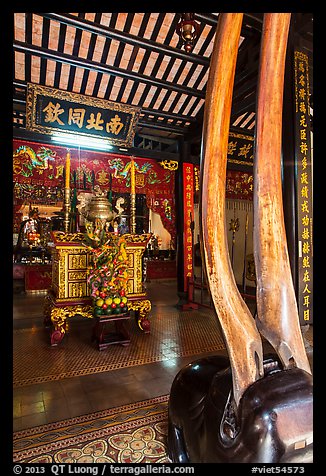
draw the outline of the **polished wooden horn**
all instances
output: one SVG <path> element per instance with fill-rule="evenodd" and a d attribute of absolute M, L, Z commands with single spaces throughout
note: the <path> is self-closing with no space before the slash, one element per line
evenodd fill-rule
<path fill-rule="evenodd" d="M 311 373 L 309 362 L 306 353 L 300 328 L 297 305 L 289 261 L 283 211 L 281 165 L 283 89 L 287 40 L 291 13 L 271 13 L 264 16 L 261 45 L 257 103 L 254 178 L 254 225 L 253 238 L 257 288 L 257 325 L 262 335 L 271 343 L 286 369 L 294 366 Z"/>
<path fill-rule="evenodd" d="M 201 197 L 200 212 L 202 240 L 202 250 L 205 262 L 207 279 L 213 303 L 221 325 L 231 364 L 234 398 L 237 405 L 245 389 L 263 375 L 263 355 L 261 339 L 253 318 L 237 287 L 230 261 L 227 239 L 225 208 L 226 174 L 228 141 L 233 88 L 235 71 L 243 14 L 239 13 L 220 13 L 211 60 L 205 103 L 205 107 L 201 159 Z"/>

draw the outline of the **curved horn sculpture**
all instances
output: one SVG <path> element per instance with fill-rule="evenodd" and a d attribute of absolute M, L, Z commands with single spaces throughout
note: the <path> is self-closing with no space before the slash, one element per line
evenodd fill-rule
<path fill-rule="evenodd" d="M 182 369 L 176 376 L 171 387 L 168 416 L 168 451 L 172 463 L 311 463 L 313 451 L 312 397 L 313 393 L 312 376 L 301 337 L 294 293 L 287 253 L 282 208 L 280 163 L 281 159 L 281 122 L 284 63 L 290 14 L 265 14 L 262 35 L 261 62 L 259 85 L 257 137 L 257 164 L 255 168 L 254 211 L 256 272 L 257 276 L 258 323 L 262 332 L 274 346 L 276 352 L 262 359 L 262 342 L 254 321 L 237 288 L 230 263 L 225 230 L 225 182 L 228 133 L 235 62 L 242 18 L 242 14 L 220 14 L 213 53 L 205 107 L 203 150 L 201 215 L 203 251 L 210 290 L 226 341 L 229 358 L 218 355 L 196 360 Z"/>
<path fill-rule="evenodd" d="M 202 148 L 201 181 L 202 188 L 201 203 L 201 225 L 203 249 L 205 260 L 207 277 L 213 302 L 222 328 L 232 369 L 234 397 L 237 404 L 246 388 L 263 374 L 263 357 L 261 339 L 252 316 L 237 287 L 230 261 L 227 239 L 225 209 L 226 172 L 229 128 L 234 77 L 243 14 L 235 13 L 221 14 L 216 35 L 210 66 L 210 71 L 206 96 Z"/>
<path fill-rule="evenodd" d="M 282 114 L 284 73 L 287 39 L 291 14 L 265 14 L 261 46 L 256 123 L 256 142 L 254 176 L 254 230 L 253 239 L 257 286 L 257 326 L 262 334 L 271 344 L 278 354 L 285 368 L 289 368 L 295 366 L 311 373 L 300 329 L 298 313 L 288 254 L 283 212 L 281 169 Z"/>

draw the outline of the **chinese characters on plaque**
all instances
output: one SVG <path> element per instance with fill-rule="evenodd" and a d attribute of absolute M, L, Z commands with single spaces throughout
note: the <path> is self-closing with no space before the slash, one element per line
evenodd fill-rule
<path fill-rule="evenodd" d="M 194 217 L 194 168 L 193 164 L 185 163 L 183 165 L 183 193 L 184 215 L 184 285 L 184 290 L 187 291 L 187 282 L 193 278 L 193 247 L 192 224 Z"/>
<path fill-rule="evenodd" d="M 229 131 L 229 139 L 228 144 L 227 159 L 228 163 L 240 165 L 253 166 L 254 146 L 254 137 L 252 136 Z"/>
<path fill-rule="evenodd" d="M 122 145 L 131 147 L 141 108 L 110 101 L 32 84 L 28 84 L 26 111 L 26 128 L 32 130 L 47 134 L 52 134 L 56 132 L 64 132 L 82 136 L 99 138 L 109 140 L 112 145 Z"/>
<path fill-rule="evenodd" d="M 309 115 L 310 111 L 309 96 L 309 78 L 308 59 L 307 55 L 299 51 L 294 51 L 295 91 L 295 119 L 296 123 L 295 134 L 296 161 L 297 169 L 297 202 L 298 224 L 298 305 L 300 321 L 301 325 L 312 323 L 313 319 L 313 238 L 312 232 L 313 228 L 312 175 L 311 152 L 310 123 Z"/>

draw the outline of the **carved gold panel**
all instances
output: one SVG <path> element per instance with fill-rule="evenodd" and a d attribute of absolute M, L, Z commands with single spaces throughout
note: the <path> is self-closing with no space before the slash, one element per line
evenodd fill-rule
<path fill-rule="evenodd" d="M 69 281 L 82 280 L 86 280 L 87 278 L 87 272 L 85 271 L 73 271 L 68 273 L 68 279 Z"/>
<path fill-rule="evenodd" d="M 77 298 L 86 298 L 90 297 L 89 288 L 87 282 L 88 271 L 91 267 L 92 256 L 85 246 L 81 243 L 82 234 L 72 234 L 60 232 L 54 232 L 54 240 L 56 244 L 53 254 L 52 277 L 52 287 L 55 295 L 59 302 L 73 300 Z M 127 292 L 131 297 L 136 296 L 145 296 L 146 293 L 143 286 L 142 258 L 151 234 L 137 235 L 126 234 L 124 236 L 127 242 L 126 250 L 128 258 L 128 275 Z"/>
<path fill-rule="evenodd" d="M 68 296 L 74 298 L 81 298 L 87 295 L 87 283 L 85 282 L 68 282 Z"/>
<path fill-rule="evenodd" d="M 68 256 L 68 267 L 69 269 L 78 270 L 83 270 L 87 268 L 87 260 L 86 251 L 83 255 L 82 252 L 78 252 L 78 254 L 69 253 Z"/>
<path fill-rule="evenodd" d="M 83 246 L 70 244 L 66 246 L 57 246 L 53 255 L 52 280 L 52 286 L 57 298 L 61 300 L 86 297 L 89 295 L 87 283 L 87 271 L 90 260 L 89 251 Z"/>
<path fill-rule="evenodd" d="M 53 232 L 55 247 L 53 252 L 52 271 L 52 288 L 48 293 L 44 305 L 44 323 L 54 325 L 51 334 L 51 345 L 57 345 L 62 339 L 68 329 L 67 318 L 77 314 L 90 318 L 93 318 L 93 308 L 91 300 L 89 287 L 87 281 L 88 273 L 92 266 L 92 254 L 82 243 L 83 234 L 79 233 L 72 234 L 60 232 Z M 149 332 L 150 326 L 148 315 L 151 309 L 151 303 L 146 298 L 146 290 L 143 285 L 142 258 L 151 234 L 137 235 L 125 235 L 127 244 L 126 249 L 129 264 L 128 271 L 127 292 L 130 299 L 128 306 L 129 310 L 134 310 L 137 314 L 137 323 L 140 329 L 146 333 Z"/>

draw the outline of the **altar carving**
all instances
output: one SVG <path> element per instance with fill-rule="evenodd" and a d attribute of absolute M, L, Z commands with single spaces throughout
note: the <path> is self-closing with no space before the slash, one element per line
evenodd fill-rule
<path fill-rule="evenodd" d="M 93 306 L 87 279 L 89 273 L 92 266 L 92 255 L 84 244 L 84 233 L 67 233 L 60 231 L 53 231 L 54 248 L 52 256 L 52 285 L 46 296 L 44 304 L 44 324 L 51 327 L 51 345 L 56 345 L 60 343 L 68 329 L 67 319 L 77 314 L 87 318 L 93 318 Z M 140 330 L 146 333 L 150 332 L 149 314 L 151 310 L 151 303 L 147 298 L 147 293 L 143 283 L 142 258 L 151 234 L 125 234 L 124 237 L 127 243 L 126 250 L 128 258 L 128 279 L 127 283 L 128 309 L 134 311 L 137 324 Z"/>

